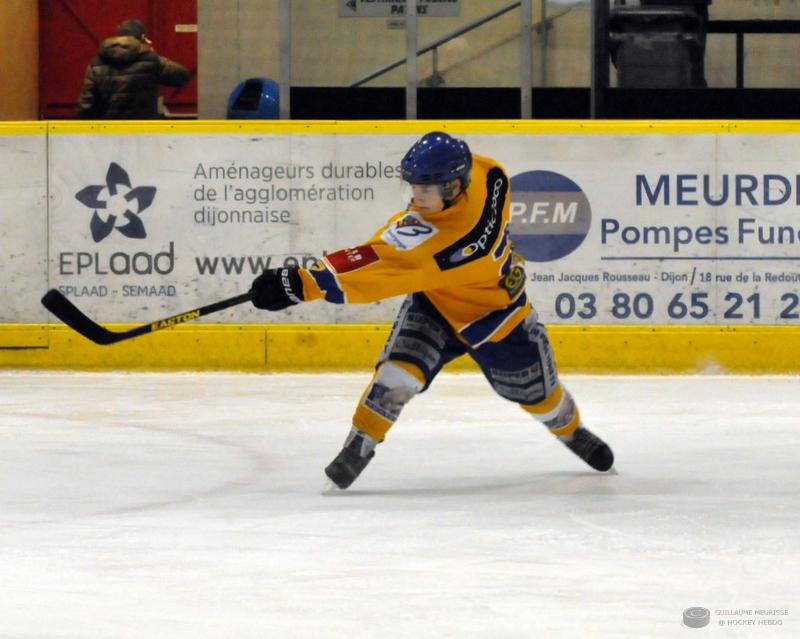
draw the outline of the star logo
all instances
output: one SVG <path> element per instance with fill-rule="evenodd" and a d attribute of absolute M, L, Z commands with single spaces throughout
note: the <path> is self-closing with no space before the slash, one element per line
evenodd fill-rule
<path fill-rule="evenodd" d="M 90 227 L 94 241 L 99 242 L 108 236 L 115 228 L 126 237 L 141 239 L 146 237 L 146 230 L 139 215 L 151 205 L 157 190 L 154 186 L 140 186 L 133 188 L 127 172 L 119 165 L 113 162 L 108 167 L 105 185 L 89 185 L 75 194 L 75 198 L 84 205 L 93 210 Z"/>

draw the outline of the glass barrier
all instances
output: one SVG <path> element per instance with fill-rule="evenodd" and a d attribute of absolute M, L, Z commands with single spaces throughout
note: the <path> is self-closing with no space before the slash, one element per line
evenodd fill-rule
<path fill-rule="evenodd" d="M 354 117 L 361 109 L 363 118 L 405 117 L 406 0 L 195 0 L 151 3 L 141 17 L 151 25 L 159 52 L 185 64 L 192 74 L 188 98 L 171 88 L 162 91 L 168 117 L 193 117 L 195 97 L 200 118 L 227 118 L 238 87 L 240 100 L 233 112 L 236 116 L 274 117 L 274 100 L 281 96 L 272 88 L 291 76 L 292 117 Z M 476 112 L 476 117 L 519 117 L 519 97 L 513 98 L 525 69 L 520 53 L 522 9 L 513 0 L 416 0 L 419 11 L 417 26 L 419 106 L 444 104 L 436 118 L 460 105 L 470 93 L 479 107 L 477 92 L 486 88 L 504 100 L 505 112 Z M 712 0 L 703 66 L 709 89 L 800 89 L 800 0 Z M 559 117 L 559 94 L 586 92 L 592 84 L 593 7 L 638 7 L 642 4 L 664 6 L 670 0 L 593 0 L 543 0 L 531 0 L 530 69 L 534 111 L 549 99 L 553 108 L 542 117 Z M 112 32 L 118 20 L 129 11 L 122 0 L 109 4 L 102 27 L 87 29 L 96 16 L 96 0 L 70 0 L 68 12 L 62 0 L 40 0 L 38 39 L 41 61 L 39 79 L 40 116 L 44 118 L 75 117 L 77 97 L 88 61 L 96 52 L 98 40 Z M 609 62 L 609 87 L 621 87 L 618 69 Z M 0 1 L 0 15 L 12 23 L 11 7 Z M 582 107 L 561 117 L 586 117 Z M 646 67 L 634 51 L 626 60 Z M 674 0 L 678 6 L 706 0 Z M 59 42 L 68 40 L 75 44 L 66 50 Z M 651 54 L 655 65 L 664 61 Z M 260 79 L 261 86 L 245 83 Z"/>
<path fill-rule="evenodd" d="M 797 59 L 797 52 L 800 48 L 800 33 L 772 34 L 746 33 L 743 37 L 743 87 L 748 88 L 800 88 L 800 64 Z M 709 9 L 710 21 L 724 21 L 771 20 L 794 21 L 800 20 L 800 0 L 714 0 Z M 736 86 L 736 35 L 728 33 L 709 33 L 707 45 L 706 64 L 709 87 L 731 88 Z"/>
<path fill-rule="evenodd" d="M 345 118 L 361 111 L 364 118 L 405 117 L 406 53 L 405 0 L 370 2 L 359 0 L 239 0 L 225 4 L 212 0 L 198 0 L 200 43 L 200 117 L 225 117 L 226 101 L 239 82 L 260 76 L 280 83 L 281 57 L 290 56 L 292 118 Z M 459 105 L 458 91 L 490 89 L 519 111 L 519 89 L 523 67 L 520 52 L 522 12 L 517 2 L 498 0 L 435 2 L 416 0 L 422 13 L 417 21 L 418 70 L 417 75 L 419 117 L 427 117 L 424 108 L 453 99 Z M 704 58 L 705 78 L 710 89 L 796 88 L 800 83 L 796 52 L 800 45 L 800 33 L 734 33 L 747 20 L 800 22 L 800 0 L 713 0 Z M 543 117 L 558 117 L 556 92 L 586 92 L 592 84 L 591 64 L 593 24 L 592 0 L 531 0 L 530 66 L 534 111 L 550 98 L 555 110 Z M 290 6 L 290 47 L 282 53 L 281 14 Z M 609 8 L 640 5 L 638 0 L 608 0 Z M 620 86 L 616 67 L 609 62 L 611 88 Z M 724 24 L 728 32 L 714 32 L 713 23 Z M 581 108 L 561 117 L 583 117 Z M 441 112 L 427 112 L 439 118 L 448 110 L 443 106 Z M 477 113 L 475 117 L 493 117 L 487 113 Z"/>
<path fill-rule="evenodd" d="M 800 88 L 800 61 L 797 54 L 800 49 L 800 34 L 750 34 L 745 37 L 744 79 L 744 86 L 748 88 Z"/>
<path fill-rule="evenodd" d="M 381 17 L 380 10 L 391 11 L 392 3 L 376 7 L 378 15 L 365 14 L 358 3 L 352 2 L 353 8 L 344 0 L 321 2 L 317 0 L 293 0 L 291 4 L 292 18 L 292 86 L 339 87 L 350 87 L 367 74 L 405 57 L 405 22 L 403 16 Z M 402 65 L 369 83 L 372 87 L 391 86 L 405 86 L 405 66 Z"/>

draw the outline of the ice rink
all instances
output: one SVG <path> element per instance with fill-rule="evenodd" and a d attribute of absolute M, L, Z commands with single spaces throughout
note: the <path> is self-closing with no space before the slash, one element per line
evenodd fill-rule
<path fill-rule="evenodd" d="M 323 495 L 323 468 L 339 450 L 368 374 L 128 374 L 0 371 L 0 637 L 19 639 L 142 639 L 389 638 L 800 637 L 800 377 L 689 376 L 562 376 L 579 403 L 585 423 L 608 441 L 616 453 L 618 475 L 597 475 L 515 406 L 494 396 L 481 376 L 445 374 L 411 404 L 359 480 L 348 491 Z M 695 630 L 682 625 L 684 609 L 696 606 L 710 609 L 710 626 Z"/>

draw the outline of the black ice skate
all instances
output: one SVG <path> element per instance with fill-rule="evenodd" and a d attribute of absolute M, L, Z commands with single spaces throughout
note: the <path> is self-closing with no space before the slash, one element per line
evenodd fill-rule
<path fill-rule="evenodd" d="M 579 457 L 596 470 L 604 472 L 609 470 L 613 466 L 614 460 L 614 456 L 612 451 L 608 445 L 586 428 L 581 426 L 574 432 L 569 440 L 562 439 L 562 442 L 573 452 Z"/>
<path fill-rule="evenodd" d="M 325 475 L 341 489 L 346 489 L 353 483 L 375 455 L 374 449 L 378 442 L 368 435 L 353 427 L 350 432 L 341 451 L 336 457 L 325 469 Z"/>

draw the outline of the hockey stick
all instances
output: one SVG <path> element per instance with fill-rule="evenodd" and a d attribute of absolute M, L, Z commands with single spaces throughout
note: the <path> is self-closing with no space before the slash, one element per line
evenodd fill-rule
<path fill-rule="evenodd" d="M 249 301 L 252 297 L 251 291 L 211 304 L 153 322 L 125 331 L 111 331 L 99 325 L 84 314 L 58 290 L 52 288 L 43 297 L 41 302 L 51 313 L 80 334 L 99 345 L 108 345 L 167 328 Z"/>

